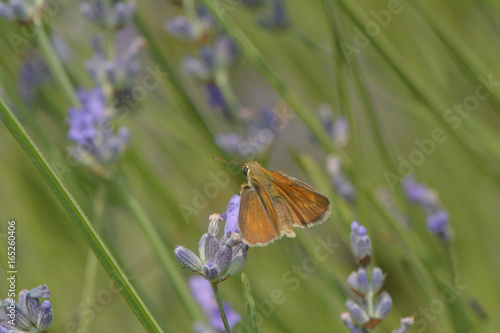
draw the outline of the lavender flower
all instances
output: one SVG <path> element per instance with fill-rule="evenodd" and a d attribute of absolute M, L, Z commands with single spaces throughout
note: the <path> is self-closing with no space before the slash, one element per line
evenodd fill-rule
<path fill-rule="evenodd" d="M 403 189 L 406 195 L 411 202 L 416 203 L 424 203 L 429 189 L 428 187 L 422 184 L 417 183 L 414 177 L 410 176 L 403 179 Z"/>
<path fill-rule="evenodd" d="M 178 16 L 165 22 L 165 27 L 166 31 L 176 38 L 185 42 L 189 42 L 197 44 L 202 42 L 207 39 L 208 36 L 215 26 L 215 22 L 212 16 L 204 6 L 198 6 L 196 10 L 197 16 L 188 19 L 186 16 Z"/>
<path fill-rule="evenodd" d="M 347 178 L 344 174 L 341 169 L 341 160 L 338 156 L 334 155 L 328 156 L 326 161 L 327 167 L 327 172 L 329 173 L 331 180 L 333 186 L 340 196 L 349 202 L 354 202 L 356 199 L 356 193 L 353 185 Z"/>
<path fill-rule="evenodd" d="M 0 17 L 12 21 L 18 22 L 24 25 L 28 24 L 29 25 L 38 20 L 42 12 L 42 10 L 45 0 L 9 0 L 6 2 L 0 2 Z"/>
<path fill-rule="evenodd" d="M 257 22 L 260 26 L 266 29 L 272 30 L 273 29 L 282 29 L 288 27 L 288 18 L 285 12 L 284 6 L 281 0 L 270 0 L 271 6 L 271 12 L 268 14 L 259 18 Z"/>
<path fill-rule="evenodd" d="M 143 37 L 137 37 L 130 41 L 127 49 L 122 54 L 112 61 L 108 60 L 98 37 L 94 37 L 91 42 L 94 53 L 94 57 L 86 62 L 86 67 L 89 74 L 96 84 L 101 85 L 110 83 L 116 91 L 124 91 L 131 85 L 132 79 L 136 76 L 140 69 L 139 63 L 136 58 L 140 50 L 144 48 L 146 43 Z"/>
<path fill-rule="evenodd" d="M 108 1 L 102 0 L 96 0 L 92 2 L 85 2 L 80 5 L 80 10 L 90 21 L 104 29 L 118 30 L 130 23 L 135 12 L 135 2 L 131 0 L 123 1 L 114 1 L 112 5 L 110 6 Z"/>
<path fill-rule="evenodd" d="M 349 128 L 349 124 L 346 118 L 342 115 L 340 115 L 334 119 L 332 116 L 333 112 L 329 104 L 323 102 L 318 108 L 319 116 L 324 128 L 332 137 L 335 144 L 338 148 L 342 149 L 346 148 L 349 142 L 350 136 Z"/>
<path fill-rule="evenodd" d="M 91 167 L 95 166 L 95 161 L 103 165 L 108 165 L 116 161 L 117 159 L 125 149 L 129 141 L 129 132 L 127 128 L 119 128 L 115 135 L 110 127 L 110 123 L 113 115 L 111 110 L 107 109 L 103 93 L 100 86 L 88 91 L 82 90 L 77 93 L 81 103 L 81 109 L 70 108 L 68 121 L 69 125 L 68 139 L 76 143 L 78 145 L 70 151 L 80 160 L 87 163 Z"/>
<path fill-rule="evenodd" d="M 408 331 L 413 324 L 414 322 L 414 318 L 412 317 L 405 317 L 400 320 L 401 324 L 400 328 L 397 329 L 392 331 L 392 333 L 404 333 L 408 332 Z"/>
<path fill-rule="evenodd" d="M 200 48 L 199 56 L 195 57 L 191 55 L 188 55 L 183 58 L 183 67 L 186 73 L 203 82 L 212 81 L 215 79 L 216 72 L 220 70 L 226 70 L 234 63 L 238 55 L 237 49 L 233 41 L 227 36 L 227 35 L 223 34 L 216 38 L 212 46 L 204 46 Z"/>
<path fill-rule="evenodd" d="M 417 204 L 423 208 L 426 214 L 426 224 L 428 232 L 435 234 L 444 242 L 449 242 L 454 237 L 449 222 L 450 217 L 448 212 L 444 210 L 440 201 L 438 193 L 434 190 L 427 187 L 426 185 L 417 183 L 414 177 L 406 177 L 403 182 L 403 188 L 409 200 L 414 203 Z"/>
<path fill-rule="evenodd" d="M 30 290 L 23 289 L 19 294 L 19 300 L 18 302 L 10 298 L 0 299 L 0 333 L 6 332 L 13 333 L 23 332 L 42 333 L 47 332 L 51 325 L 53 320 L 53 311 L 50 303 L 47 299 L 42 303 L 39 298 L 50 298 L 50 291 L 46 285 L 42 285 Z"/>
<path fill-rule="evenodd" d="M 39 54 L 35 52 L 29 52 L 26 60 L 22 66 L 19 75 L 19 81 L 18 85 L 22 95 L 26 100 L 31 102 L 35 100 L 36 93 L 38 87 L 48 82 L 51 78 L 51 74 L 47 64 L 43 58 Z"/>
<path fill-rule="evenodd" d="M 245 262 L 248 249 L 248 246 L 242 243 L 240 235 L 234 232 L 234 211 L 239 209 L 239 205 L 234 197 L 228 205 L 228 210 L 225 215 L 228 220 L 231 219 L 227 227 L 227 231 L 220 240 L 215 237 L 218 233 L 222 217 L 218 214 L 210 215 L 208 232 L 201 237 L 199 245 L 199 257 L 188 249 L 181 246 L 177 246 L 174 252 L 178 260 L 187 268 L 194 272 L 199 274 L 212 283 L 216 284 L 237 273 L 241 268 Z"/>
<path fill-rule="evenodd" d="M 207 317 L 209 321 L 209 327 L 205 327 L 200 323 L 195 323 L 195 327 L 197 331 L 204 332 L 214 329 L 218 332 L 225 332 L 224 326 L 220 315 L 218 307 L 209 282 L 203 278 L 198 276 L 189 278 L 189 286 L 196 301 L 200 306 Z M 229 304 L 225 303 L 223 305 L 229 325 L 232 328 L 241 321 L 241 316 L 231 308 Z"/>
<path fill-rule="evenodd" d="M 371 258 L 371 242 L 365 228 L 354 220 L 351 225 L 351 250 L 358 263 L 361 267 L 356 271 L 352 272 L 347 279 L 347 285 L 355 295 L 357 299 L 349 298 L 346 301 L 346 307 L 348 311 L 341 314 L 341 318 L 344 324 L 351 333 L 366 333 L 368 328 L 375 328 L 388 314 L 392 306 L 392 298 L 387 292 L 382 291 L 385 275 L 380 268 L 374 267 L 371 271 L 366 268 Z M 379 300 L 375 303 L 377 295 Z"/>

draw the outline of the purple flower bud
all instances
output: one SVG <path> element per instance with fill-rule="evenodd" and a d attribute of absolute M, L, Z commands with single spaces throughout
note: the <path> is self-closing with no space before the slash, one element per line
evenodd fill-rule
<path fill-rule="evenodd" d="M 165 21 L 165 30 L 173 36 L 181 40 L 192 40 L 195 38 L 193 25 L 191 23 L 186 17 L 182 16 L 178 16 L 173 19 Z"/>
<path fill-rule="evenodd" d="M 426 221 L 427 228 L 429 232 L 433 233 L 437 233 L 442 232 L 447 228 L 449 220 L 449 215 L 446 211 L 442 210 L 437 210 L 439 211 L 434 212 L 427 216 Z"/>
<path fill-rule="evenodd" d="M 210 261 L 207 261 L 203 269 L 203 275 L 208 281 L 212 282 L 216 282 L 217 278 L 218 279 L 221 272 L 218 266 L 214 263 Z"/>
<path fill-rule="evenodd" d="M 203 268 L 203 264 L 201 260 L 194 253 L 188 249 L 182 246 L 176 246 L 174 253 L 177 259 L 187 268 L 194 272 L 200 272 Z"/>
<path fill-rule="evenodd" d="M 238 225 L 238 219 L 240 203 L 240 195 L 233 195 L 230 200 L 227 206 L 226 211 L 223 215 L 223 218 L 226 222 L 224 230 L 224 233 L 232 232 L 235 233 L 239 232 Z"/>
<path fill-rule="evenodd" d="M 335 144 L 339 147 L 343 148 L 346 147 L 349 141 L 349 124 L 347 120 L 344 116 L 341 115 L 334 121 L 332 130 L 333 132 L 333 140 Z"/>
<path fill-rule="evenodd" d="M 388 314 L 391 309 L 392 305 L 392 299 L 388 293 L 384 291 L 380 295 L 379 299 L 375 307 L 374 316 L 376 319 L 383 320 Z"/>
<path fill-rule="evenodd" d="M 219 268 L 220 274 L 224 274 L 230 266 L 232 258 L 232 250 L 230 246 L 224 245 L 223 247 L 222 245 L 216 255 L 214 263 Z"/>
<path fill-rule="evenodd" d="M 411 202 L 416 203 L 420 203 L 424 202 L 428 191 L 429 191 L 428 187 L 422 184 L 417 183 L 414 177 L 411 176 L 407 177 L 403 180 L 403 188 L 406 195 Z"/>
<path fill-rule="evenodd" d="M 385 276 L 380 268 L 376 267 L 372 270 L 370 290 L 376 295 L 380 292 L 384 282 L 385 278 Z"/>
<path fill-rule="evenodd" d="M 363 325 L 368 322 L 370 318 L 364 309 L 357 303 L 351 299 L 347 299 L 345 304 L 347 309 L 352 317 L 358 324 Z"/>
<path fill-rule="evenodd" d="M 242 243 L 240 243 L 233 248 L 233 254 L 231 262 L 225 274 L 225 278 L 229 276 L 234 275 L 240 271 L 246 260 L 248 249 L 249 248 L 246 244 Z"/>
<path fill-rule="evenodd" d="M 347 283 L 350 288 L 354 291 L 356 292 L 359 290 L 358 275 L 357 271 L 354 271 L 350 273 L 347 279 Z"/>
<path fill-rule="evenodd" d="M 30 297 L 26 297 L 26 312 L 30 321 L 31 321 L 35 326 L 37 322 L 39 317 L 39 313 L 41 310 L 42 306 L 40 301 L 38 298 Z"/>
<path fill-rule="evenodd" d="M 209 233 L 207 237 L 206 238 L 204 250 L 205 259 L 203 260 L 206 262 L 212 262 L 216 259 L 215 258 L 220 246 L 215 236 L 214 235 Z"/>
<path fill-rule="evenodd" d="M 358 229 L 358 236 L 356 242 L 354 246 L 356 248 L 356 252 L 355 259 L 361 266 L 366 267 L 370 263 L 371 259 L 372 250 L 371 243 L 370 239 L 364 226 L 360 226 Z"/>
<path fill-rule="evenodd" d="M 261 16 L 257 21 L 260 26 L 266 29 L 280 29 L 288 27 L 288 19 L 284 9 L 283 4 L 280 0 L 271 0 L 271 13 L 266 16 Z"/>
<path fill-rule="evenodd" d="M 113 8 L 109 18 L 110 25 L 118 29 L 130 24 L 131 21 L 135 12 L 135 3 L 132 1 L 128 1 L 126 2 L 116 2 Z"/>
<path fill-rule="evenodd" d="M 414 318 L 412 317 L 405 317 L 400 320 L 401 324 L 400 328 L 397 329 L 392 331 L 392 333 L 404 333 L 408 332 L 408 331 L 413 324 L 414 322 Z"/>
<path fill-rule="evenodd" d="M 206 65 L 203 61 L 190 55 L 185 55 L 182 60 L 182 66 L 185 72 L 188 74 L 201 81 L 207 81 L 211 79 L 213 74 L 211 68 Z"/>
<path fill-rule="evenodd" d="M 45 301 L 44 301 L 41 307 L 41 312 L 40 310 L 37 323 L 37 327 L 40 332 L 44 332 L 48 330 L 48 329 L 51 325 L 53 320 L 53 310 L 51 309 L 51 305 L 49 301 L 47 300 Z"/>
<path fill-rule="evenodd" d="M 222 69 L 227 68 L 233 64 L 236 59 L 238 54 L 238 50 L 235 44 L 231 38 L 226 35 L 220 35 L 214 43 L 213 49 L 215 65 L 217 68 Z"/>
<path fill-rule="evenodd" d="M 368 278 L 366 270 L 364 268 L 360 268 L 359 267 L 357 276 L 358 280 L 358 288 L 361 294 L 366 295 L 368 292 L 368 287 L 369 283 L 368 282 Z"/>

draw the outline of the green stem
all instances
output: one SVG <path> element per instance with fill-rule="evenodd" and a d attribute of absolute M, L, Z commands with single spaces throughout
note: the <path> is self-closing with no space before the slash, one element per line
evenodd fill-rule
<path fill-rule="evenodd" d="M 225 311 L 223 307 L 222 299 L 218 288 L 218 285 L 214 283 L 211 283 L 212 288 L 221 316 L 226 332 L 226 333 L 230 333 L 232 331 L 231 330 L 226 317 Z"/>
<path fill-rule="evenodd" d="M 241 278 L 245 303 L 247 312 L 248 328 L 249 333 L 258 333 L 258 328 L 256 318 L 256 314 L 255 301 L 252 292 L 250 283 L 245 273 L 241 273 Z"/>
<path fill-rule="evenodd" d="M 239 103 L 237 98 L 234 92 L 229 83 L 228 72 L 224 69 L 222 70 L 217 70 L 215 74 L 215 80 L 216 84 L 220 90 L 226 103 L 230 113 L 232 120 L 236 122 L 239 108 Z"/>
<path fill-rule="evenodd" d="M 38 45 L 44 57 L 47 62 L 52 74 L 56 80 L 56 82 L 60 85 L 61 89 L 66 96 L 69 102 L 72 106 L 78 107 L 80 103 L 76 95 L 72 85 L 59 59 L 53 49 L 49 39 L 46 33 L 41 24 L 37 24 L 32 28 L 35 29 L 35 37 L 37 40 Z"/>
<path fill-rule="evenodd" d="M 123 197 L 130 210 L 135 216 L 139 225 L 156 255 L 160 263 L 167 274 L 179 298 L 193 320 L 203 320 L 204 316 L 199 308 L 194 301 L 188 287 L 179 271 L 178 266 L 173 259 L 173 246 L 167 247 L 166 242 L 160 237 L 160 233 L 144 211 L 133 195 L 125 179 L 119 175 L 115 179 L 115 183 L 118 188 L 119 192 Z"/>
<path fill-rule="evenodd" d="M 87 255 L 87 261 L 83 286 L 82 291 L 82 304 L 86 303 L 92 296 L 94 288 L 96 275 L 98 264 L 97 258 L 90 249 Z M 97 189 L 94 202 L 94 226 L 99 230 L 102 221 L 105 204 L 107 189 L 106 185 L 101 181 Z M 79 332 L 82 333 L 87 333 L 90 321 L 88 320 L 84 320 L 80 323 Z"/>
<path fill-rule="evenodd" d="M 72 195 L 63 183 L 61 178 L 53 169 L 47 160 L 29 136 L 5 102 L 0 97 L 0 114 L 2 122 L 8 129 L 45 180 L 74 222 L 99 260 L 118 288 L 129 305 L 145 328 L 149 332 L 162 332 L 162 330 L 118 263 L 98 234 L 90 221 Z"/>

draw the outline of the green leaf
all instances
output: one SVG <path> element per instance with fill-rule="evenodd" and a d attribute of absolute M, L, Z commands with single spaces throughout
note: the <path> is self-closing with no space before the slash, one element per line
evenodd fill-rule
<path fill-rule="evenodd" d="M 241 273 L 241 278 L 245 303 L 247 311 L 248 325 L 248 332 L 258 333 L 258 328 L 256 320 L 256 312 L 255 303 L 252 292 L 249 280 L 245 273 Z"/>

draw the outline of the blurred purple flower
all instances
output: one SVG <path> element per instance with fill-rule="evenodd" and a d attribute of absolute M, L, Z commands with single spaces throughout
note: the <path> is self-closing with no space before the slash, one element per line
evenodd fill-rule
<path fill-rule="evenodd" d="M 270 0 L 271 4 L 271 12 L 267 15 L 260 17 L 257 21 L 260 26 L 266 29 L 280 29 L 288 27 L 288 18 L 285 12 L 284 6 L 281 0 Z"/>
<path fill-rule="evenodd" d="M 81 105 L 79 109 L 73 107 L 69 109 L 68 123 L 69 123 L 68 139 L 76 143 L 77 147 L 72 151 L 77 158 L 84 159 L 86 154 L 89 153 L 100 162 L 106 164 L 115 161 L 118 156 L 122 153 L 129 141 L 129 132 L 127 128 L 121 127 L 115 135 L 110 127 L 111 116 L 106 108 L 106 102 L 101 88 L 97 87 L 89 91 L 79 90 L 78 95 Z M 80 148 L 86 149 L 83 153 Z"/>
<path fill-rule="evenodd" d="M 202 277 L 194 276 L 189 279 L 189 286 L 194 298 L 208 318 L 211 326 L 219 331 L 224 332 L 224 326 L 221 317 L 210 283 Z M 229 306 L 231 305 L 224 302 L 223 306 L 226 314 L 229 325 L 232 328 L 241 321 L 241 316 Z"/>
<path fill-rule="evenodd" d="M 111 28 L 117 30 L 122 28 L 130 23 L 135 12 L 135 2 L 131 0 L 119 1 L 114 1 L 111 6 L 110 6 L 108 1 L 102 0 L 95 0 L 91 2 L 83 2 L 80 6 L 80 12 L 95 24 L 103 28 L 107 29 Z"/>
<path fill-rule="evenodd" d="M 427 229 L 432 233 L 436 233 L 443 232 L 447 227 L 449 220 L 449 213 L 443 210 L 439 210 L 437 211 L 432 213 L 427 216 L 426 221 Z"/>
<path fill-rule="evenodd" d="M 347 178 L 342 171 L 341 160 L 338 156 L 332 155 L 327 157 L 326 163 L 327 167 L 327 172 L 329 173 L 331 180 L 333 186 L 339 195 L 349 202 L 354 202 L 356 199 L 356 194 L 355 189 L 353 185 Z"/>
<path fill-rule="evenodd" d="M 22 95 L 27 101 L 31 102 L 35 99 L 37 87 L 46 83 L 51 79 L 51 74 L 47 64 L 43 58 L 39 54 L 35 52 L 29 52 L 25 61 L 22 66 L 19 75 L 19 79 L 18 84 Z"/>
<path fill-rule="evenodd" d="M 217 144 L 217 145 L 225 151 L 231 153 L 237 153 L 242 140 L 236 133 L 223 133 L 216 135 L 216 136 L 215 140 Z"/>
<path fill-rule="evenodd" d="M 38 16 L 42 14 L 43 12 L 42 8 L 45 2 L 41 1 L 17 0 L 9 0 L 6 2 L 0 2 L 0 17 L 8 20 L 13 21 L 24 24 L 32 24 L 35 19 L 35 15 Z"/>
<path fill-rule="evenodd" d="M 174 37 L 185 42 L 200 43 L 207 38 L 207 37 L 213 29 L 215 25 L 215 21 L 209 11 L 203 6 L 197 6 L 197 17 L 193 19 L 189 19 L 182 15 L 180 15 L 172 19 L 166 20 L 164 26 L 166 31 Z"/>
<path fill-rule="evenodd" d="M 403 181 L 403 188 L 406 195 L 411 202 L 416 203 L 421 203 L 425 201 L 427 193 L 429 189 L 426 185 L 418 183 L 413 176 L 408 176 Z"/>
<path fill-rule="evenodd" d="M 97 36 L 91 39 L 91 43 L 93 50 L 95 56 L 86 62 L 86 67 L 89 74 L 96 84 L 102 85 L 108 83 L 112 85 L 115 90 L 122 91 L 133 85 L 132 79 L 136 76 L 140 69 L 140 65 L 136 58 L 138 55 L 140 50 L 143 49 L 146 43 L 143 37 L 136 37 L 129 41 L 128 46 L 124 52 L 123 52 L 113 61 L 108 60 L 102 47 L 100 39 Z"/>

